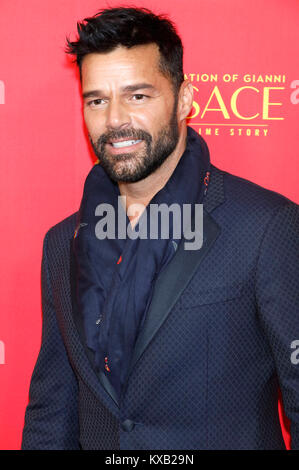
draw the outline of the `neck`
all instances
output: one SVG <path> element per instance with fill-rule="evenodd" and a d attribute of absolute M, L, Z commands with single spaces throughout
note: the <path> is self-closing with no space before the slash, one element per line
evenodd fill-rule
<path fill-rule="evenodd" d="M 157 170 L 142 180 L 135 183 L 124 183 L 122 182 L 118 183 L 120 194 L 126 197 L 126 211 L 131 204 L 141 204 L 146 207 L 157 192 L 163 188 L 171 176 L 186 148 L 187 126 L 185 125 L 181 131 L 178 143 L 175 149 Z M 137 211 L 136 215 L 129 219 L 134 219 L 135 224 L 141 214 Z"/>

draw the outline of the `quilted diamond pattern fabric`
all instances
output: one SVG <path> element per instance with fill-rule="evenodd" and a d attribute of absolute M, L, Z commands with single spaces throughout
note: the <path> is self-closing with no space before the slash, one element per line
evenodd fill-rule
<path fill-rule="evenodd" d="M 75 321 L 72 303 L 70 275 L 70 242 L 76 226 L 76 213 L 50 229 L 45 237 L 42 268 L 43 304 L 43 336 L 41 350 L 33 373 L 23 435 L 22 449 L 284 449 L 277 407 L 278 392 L 281 388 L 285 412 L 291 421 L 292 449 L 299 449 L 299 366 L 291 361 L 292 342 L 299 339 L 299 207 L 283 196 L 213 167 L 205 207 L 220 229 L 220 233 L 161 326 L 133 368 L 118 404 L 104 387 L 85 346 L 79 324 Z"/>

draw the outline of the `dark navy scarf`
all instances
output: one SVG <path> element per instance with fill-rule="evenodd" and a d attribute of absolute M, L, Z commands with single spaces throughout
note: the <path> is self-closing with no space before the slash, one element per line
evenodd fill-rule
<path fill-rule="evenodd" d="M 155 281 L 159 274 L 175 253 L 179 240 L 173 238 L 173 221 L 170 217 L 170 239 L 149 239 L 149 213 L 147 209 L 133 230 L 138 233 L 143 222 L 147 221 L 148 239 L 117 238 L 118 226 L 118 217 L 124 217 L 127 225 L 130 221 L 118 202 L 119 191 L 118 186 L 107 175 L 100 164 L 95 164 L 89 173 L 86 180 L 73 245 L 76 258 L 76 289 L 79 312 L 83 319 L 84 331 L 87 347 L 93 352 L 96 366 L 99 372 L 105 373 L 119 397 L 126 377 L 129 364 L 138 333 L 142 327 L 152 296 Z M 209 152 L 205 142 L 192 128 L 188 127 L 186 148 L 177 166 L 166 184 L 151 200 L 150 204 L 165 204 L 169 206 L 174 203 L 179 205 L 201 203 L 206 191 L 206 183 L 210 168 Z M 96 226 L 100 219 L 95 213 L 98 205 L 106 203 L 115 209 L 116 222 L 115 227 L 116 239 L 100 239 L 96 235 Z"/>

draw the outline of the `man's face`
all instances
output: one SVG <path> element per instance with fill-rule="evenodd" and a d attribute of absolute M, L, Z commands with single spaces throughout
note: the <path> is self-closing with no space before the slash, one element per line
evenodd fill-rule
<path fill-rule="evenodd" d="M 94 53 L 86 55 L 82 63 L 82 86 L 84 102 L 84 117 L 94 151 L 107 173 L 114 181 L 125 182 L 136 182 L 146 177 L 159 167 L 174 150 L 178 142 L 179 136 L 177 113 L 177 98 L 174 94 L 172 83 L 159 71 L 159 50 L 155 44 L 137 46 L 130 49 L 120 47 L 109 53 Z"/>

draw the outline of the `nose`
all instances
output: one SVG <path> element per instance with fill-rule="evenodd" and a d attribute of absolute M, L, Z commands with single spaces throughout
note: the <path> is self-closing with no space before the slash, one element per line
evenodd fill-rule
<path fill-rule="evenodd" d="M 106 127 L 111 130 L 117 130 L 126 128 L 130 123 L 130 117 L 129 113 L 124 104 L 117 100 L 111 100 L 107 108 L 106 121 Z"/>

